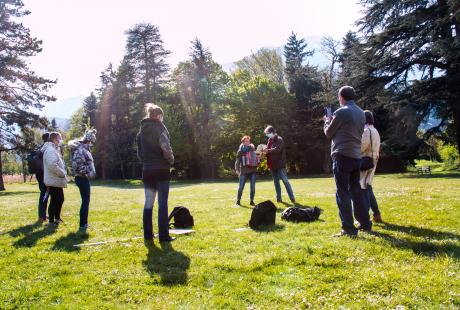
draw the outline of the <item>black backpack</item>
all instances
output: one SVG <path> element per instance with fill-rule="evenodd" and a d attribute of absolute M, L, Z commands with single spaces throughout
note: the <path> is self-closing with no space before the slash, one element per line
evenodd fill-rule
<path fill-rule="evenodd" d="M 249 220 L 249 225 L 252 229 L 256 229 L 262 225 L 274 225 L 276 217 L 276 206 L 269 200 L 263 202 L 256 205 L 252 212 L 250 222 Z"/>
<path fill-rule="evenodd" d="M 43 173 L 44 169 L 43 162 L 43 153 L 40 149 L 36 149 L 29 153 L 26 158 L 28 165 L 28 169 L 30 174 L 32 174 Z"/>
<path fill-rule="evenodd" d="M 281 218 L 287 221 L 298 223 L 299 222 L 312 222 L 318 220 L 319 217 L 322 211 L 320 208 L 316 207 L 308 207 L 304 208 L 294 207 L 289 207 L 282 212 Z"/>
<path fill-rule="evenodd" d="M 194 225 L 194 221 L 193 217 L 190 212 L 187 208 L 182 206 L 179 206 L 174 208 L 169 216 L 168 221 L 169 223 L 174 217 L 174 223 L 170 223 L 170 225 L 172 225 L 176 228 L 182 228 L 193 227 Z"/>

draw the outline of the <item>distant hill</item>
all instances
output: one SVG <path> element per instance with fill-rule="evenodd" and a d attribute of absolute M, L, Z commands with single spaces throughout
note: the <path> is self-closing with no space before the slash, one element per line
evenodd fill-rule
<path fill-rule="evenodd" d="M 52 117 L 47 117 L 51 124 L 51 122 L 54 118 L 56 122 L 56 126 L 59 127 L 57 128 L 65 132 L 69 130 L 71 125 L 70 118 Z"/>

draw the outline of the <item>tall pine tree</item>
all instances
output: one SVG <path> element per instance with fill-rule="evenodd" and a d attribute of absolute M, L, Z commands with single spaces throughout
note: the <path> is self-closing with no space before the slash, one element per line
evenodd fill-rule
<path fill-rule="evenodd" d="M 1 0 L 0 5 L 0 159 L 2 151 L 19 147 L 25 143 L 18 129 L 29 127 L 47 127 L 47 120 L 30 111 L 31 108 L 42 109 L 44 102 L 56 100 L 46 93 L 55 82 L 51 80 L 38 76 L 30 69 L 27 59 L 41 52 L 41 41 L 31 36 L 29 29 L 23 26 L 21 18 L 31 13 L 24 9 L 22 1 L 18 0 Z M 0 161 L 0 190 L 4 190 L 1 161 Z"/>

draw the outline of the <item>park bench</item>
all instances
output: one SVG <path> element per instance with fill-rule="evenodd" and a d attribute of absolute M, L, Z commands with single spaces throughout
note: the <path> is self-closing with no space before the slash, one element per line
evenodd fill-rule
<path fill-rule="evenodd" d="M 423 167 L 418 167 L 417 170 L 417 174 L 422 174 L 420 175 L 427 174 L 431 174 L 431 168 L 428 166 L 421 166 Z"/>

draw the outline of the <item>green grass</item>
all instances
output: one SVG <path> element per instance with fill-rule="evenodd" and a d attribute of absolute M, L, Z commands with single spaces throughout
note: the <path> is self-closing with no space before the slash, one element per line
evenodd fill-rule
<path fill-rule="evenodd" d="M 251 211 L 246 191 L 243 197 L 244 207 L 233 207 L 237 182 L 193 183 L 174 183 L 170 193 L 170 206 L 183 205 L 189 207 L 195 219 L 195 234 L 180 237 L 168 247 L 157 244 L 148 250 L 141 239 L 125 240 L 142 234 L 141 218 L 144 193 L 139 182 L 95 183 L 92 189 L 92 202 L 90 208 L 90 222 L 92 228 L 87 235 L 77 233 L 80 197 L 74 184 L 65 190 L 66 199 L 63 208 L 64 225 L 55 230 L 35 224 L 36 214 L 37 186 L 26 184 L 8 184 L 8 191 L 0 193 L 0 296 L 1 308 L 48 308 L 83 309 L 88 308 L 215 309 L 219 308 L 250 309 L 344 308 L 348 309 L 395 308 L 435 308 L 458 309 L 460 305 L 460 174 L 449 174 L 420 177 L 412 175 L 377 175 L 374 187 L 386 224 L 375 225 L 375 235 L 362 234 L 356 239 L 330 237 L 340 229 L 334 193 L 334 184 L 331 177 L 293 179 L 292 184 L 300 204 L 320 206 L 324 211 L 319 221 L 307 224 L 294 224 L 281 221 L 278 213 L 277 226 L 268 231 L 234 230 L 246 227 Z M 273 199 L 274 189 L 270 180 L 257 182 L 256 200 Z M 98 246 L 75 248 L 74 244 L 109 240 L 123 240 Z M 278 204 L 280 212 L 285 204 Z"/>

